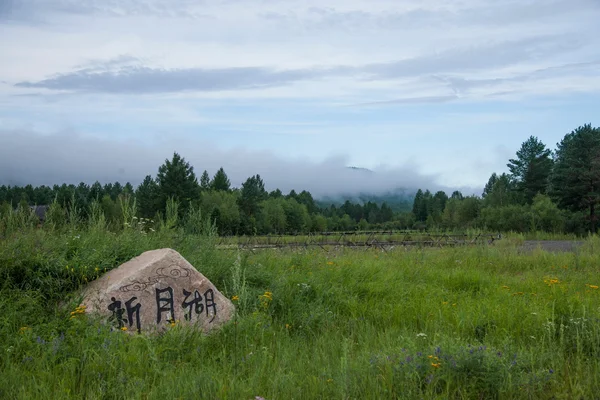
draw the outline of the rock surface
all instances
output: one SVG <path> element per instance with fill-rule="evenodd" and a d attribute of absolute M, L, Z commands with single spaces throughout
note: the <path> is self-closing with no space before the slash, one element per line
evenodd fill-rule
<path fill-rule="evenodd" d="M 116 328 L 133 332 L 159 332 L 178 324 L 193 325 L 207 333 L 229 321 L 234 316 L 234 305 L 202 274 L 198 271 L 174 249 L 159 249 L 145 252 L 90 283 L 83 291 L 84 299 L 82 303 L 88 313 L 101 313 Z"/>

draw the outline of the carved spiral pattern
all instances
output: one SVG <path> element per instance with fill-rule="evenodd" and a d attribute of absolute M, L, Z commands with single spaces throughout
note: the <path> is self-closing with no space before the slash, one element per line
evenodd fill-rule
<path fill-rule="evenodd" d="M 172 278 L 176 279 L 181 278 L 190 278 L 190 270 L 186 268 L 180 267 L 174 264 L 167 267 L 158 268 L 155 272 L 156 275 L 151 276 L 146 279 L 146 282 L 135 281 L 130 284 L 126 285 L 120 287 L 119 290 L 123 292 L 136 291 L 141 291 L 146 289 L 149 285 L 158 283 L 161 278 Z"/>

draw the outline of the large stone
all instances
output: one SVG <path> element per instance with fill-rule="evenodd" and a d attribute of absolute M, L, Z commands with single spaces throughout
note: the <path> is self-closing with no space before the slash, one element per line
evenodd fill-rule
<path fill-rule="evenodd" d="M 132 332 L 159 332 L 178 324 L 192 325 L 207 333 L 213 329 L 222 326 L 234 316 L 234 305 L 202 274 L 198 271 L 174 249 L 160 249 L 145 252 L 104 275 L 92 282 L 84 289 L 82 305 L 86 307 L 86 312 L 103 314 L 111 324 L 120 329 Z"/>

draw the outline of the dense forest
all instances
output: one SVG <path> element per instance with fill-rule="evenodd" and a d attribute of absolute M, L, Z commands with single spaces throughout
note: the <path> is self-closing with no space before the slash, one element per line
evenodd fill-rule
<path fill-rule="evenodd" d="M 92 184 L 41 186 L 0 186 L 0 216 L 36 205 L 50 205 L 45 214 L 46 223 L 59 225 L 70 219 L 84 220 L 101 215 L 109 227 L 118 229 L 125 213 L 133 213 L 135 218 L 147 221 L 163 221 L 170 215 L 180 225 L 196 221 L 211 221 L 222 235 L 240 235 L 282 233 L 297 233 L 364 229 L 452 229 L 479 228 L 497 231 L 539 231 L 577 233 L 596 232 L 597 205 L 600 201 L 600 129 L 586 124 L 565 135 L 554 151 L 535 136 L 530 136 L 507 164 L 509 173 L 492 174 L 480 196 L 464 196 L 459 190 L 450 194 L 418 189 L 410 211 L 398 206 L 404 200 L 397 200 L 395 208 L 389 205 L 393 200 L 357 202 L 346 201 L 336 205 L 316 201 L 308 191 L 283 193 L 279 190 L 268 192 L 260 175 L 251 176 L 238 188 L 233 188 L 224 169 L 220 168 L 212 177 L 205 170 L 198 179 L 193 167 L 178 153 L 159 167 L 155 177 L 148 175 L 136 189 L 129 183 Z"/>

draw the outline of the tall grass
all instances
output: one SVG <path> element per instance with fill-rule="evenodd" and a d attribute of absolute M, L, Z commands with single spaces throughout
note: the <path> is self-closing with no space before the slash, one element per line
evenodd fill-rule
<path fill-rule="evenodd" d="M 86 224 L 82 222 L 73 230 L 67 227 L 37 229 L 25 215 L 2 231 L 0 246 L 0 338 L 2 345 L 0 352 L 0 399 L 149 399 L 182 398 L 232 399 L 379 398 L 425 399 L 597 398 L 600 385 L 600 279 L 597 275 L 599 239 L 591 236 L 575 253 L 520 252 L 515 246 L 487 246 L 435 249 L 401 249 L 389 252 L 371 250 L 315 250 L 243 252 L 217 251 L 210 221 L 195 235 L 188 229 L 131 220 L 132 227 L 112 233 L 103 228 L 101 214 L 92 212 Z M 78 303 L 78 290 L 91 280 L 144 251 L 161 247 L 175 248 L 237 305 L 236 319 L 210 336 L 177 326 L 159 336 L 131 335 L 109 329 L 87 314 L 70 320 L 70 313 Z M 171 208 L 167 221 L 178 213 Z"/>

